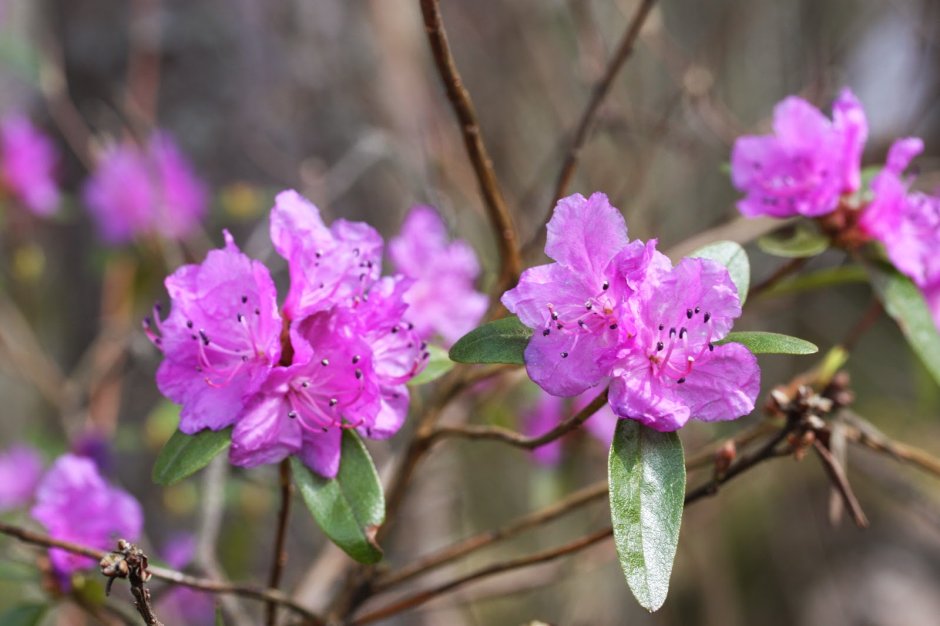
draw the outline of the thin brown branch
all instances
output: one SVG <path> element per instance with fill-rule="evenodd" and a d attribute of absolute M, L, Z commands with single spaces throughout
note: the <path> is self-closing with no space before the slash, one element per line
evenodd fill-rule
<path fill-rule="evenodd" d="M 817 439 L 813 441 L 814 448 L 824 467 L 833 485 L 838 491 L 853 517 L 854 522 L 858 528 L 865 528 L 869 527 L 869 522 L 843 470 L 830 451 L 824 444 Z"/>
<path fill-rule="evenodd" d="M 779 281 L 793 273 L 797 272 L 808 263 L 809 258 L 805 257 L 799 257 L 791 259 L 777 268 L 770 276 L 750 289 L 748 294 L 752 299 L 775 286 Z"/>
<path fill-rule="evenodd" d="M 940 459 L 926 451 L 919 448 L 895 441 L 886 436 L 866 420 L 851 412 L 844 411 L 843 416 L 849 425 L 845 428 L 845 435 L 846 439 L 873 451 L 890 455 L 899 461 L 913 466 L 940 478 Z"/>
<path fill-rule="evenodd" d="M 591 96 L 582 113 L 556 180 L 550 205 L 541 226 L 523 248 L 523 256 L 529 256 L 541 246 L 546 225 L 558 200 L 566 194 L 577 167 L 583 147 L 591 133 L 600 107 L 609 93 L 617 75 L 631 55 L 643 26 L 656 0 L 641 0 L 602 76 L 594 86 Z"/>
<path fill-rule="evenodd" d="M 595 544 L 612 536 L 612 527 L 607 527 L 591 534 L 555 548 L 543 551 L 527 556 L 509 560 L 482 568 L 463 576 L 418 593 L 354 619 L 349 623 L 353 626 L 359 626 L 383 619 L 420 605 L 438 596 L 477 580 L 505 572 L 523 568 L 553 560 L 576 552 Z"/>
<path fill-rule="evenodd" d="M 153 577 L 167 582 L 217 594 L 229 594 L 278 604 L 288 608 L 305 619 L 304 624 L 311 626 L 325 626 L 325 622 L 321 618 L 280 591 L 272 589 L 265 589 L 248 585 L 222 583 L 215 580 L 191 576 L 172 569 L 160 567 L 150 567 L 149 570 Z M 110 553 L 86 546 L 61 540 L 14 525 L 0 521 L 0 532 L 27 543 L 48 548 L 57 548 L 71 553 L 89 557 L 99 561 Z"/>
<path fill-rule="evenodd" d="M 424 574 L 482 548 L 514 536 L 530 528 L 544 524 L 560 517 L 588 503 L 605 497 L 608 492 L 607 480 L 602 480 L 577 491 L 554 504 L 519 518 L 505 527 L 484 532 L 464 539 L 379 578 L 374 585 L 374 591 L 378 593 L 418 576 Z"/>
<path fill-rule="evenodd" d="M 431 440 L 449 437 L 458 437 L 479 440 L 491 440 L 498 441 L 526 449 L 535 449 L 558 439 L 576 429 L 599 410 L 607 401 L 607 390 L 605 389 L 584 408 L 543 435 L 532 437 L 527 437 L 517 432 L 501 427 L 479 426 L 474 425 L 466 426 L 446 426 L 435 429 L 431 436 Z"/>
<path fill-rule="evenodd" d="M 463 83 L 450 49 L 446 33 L 443 26 L 439 0 L 419 0 L 426 32 L 436 66 L 452 108 L 459 122 L 465 146 L 479 185 L 487 213 L 496 238 L 501 263 L 499 278 L 495 287 L 495 293 L 501 293 L 513 285 L 521 272 L 522 264 L 515 228 L 499 185 L 492 162 L 483 140 L 474 106 L 469 93 Z"/>
<path fill-rule="evenodd" d="M 281 496 L 281 505 L 278 516 L 278 520 L 272 564 L 268 584 L 269 589 L 275 589 L 279 587 L 288 556 L 285 547 L 288 522 L 290 511 L 292 488 L 290 466 L 289 460 L 285 459 L 279 464 L 279 473 Z M 269 601 L 266 607 L 266 626 L 275 626 L 277 619 L 277 604 Z"/>

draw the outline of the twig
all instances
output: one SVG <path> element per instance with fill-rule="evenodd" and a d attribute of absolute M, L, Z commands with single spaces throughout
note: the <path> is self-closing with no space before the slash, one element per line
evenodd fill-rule
<path fill-rule="evenodd" d="M 491 159 L 483 141 L 476 113 L 469 93 L 463 83 L 450 50 L 440 11 L 439 0 L 419 0 L 426 32 L 437 69 L 454 112 L 460 124 L 465 146 L 479 184 L 488 216 L 495 234 L 501 263 L 499 278 L 494 289 L 499 293 L 511 287 L 521 271 L 522 265 L 515 229 L 493 167 Z"/>
<path fill-rule="evenodd" d="M 281 505 L 278 516 L 278 523 L 275 541 L 274 554 L 268 585 L 269 589 L 278 589 L 287 559 L 287 553 L 285 548 L 286 534 L 290 510 L 292 487 L 289 461 L 286 459 L 280 462 L 279 471 L 281 494 Z M 269 601 L 266 607 L 266 625 L 271 626 L 276 625 L 277 613 L 277 604 Z"/>
<path fill-rule="evenodd" d="M 154 566 L 148 569 L 154 578 L 171 583 L 218 594 L 229 594 L 264 601 L 272 601 L 291 610 L 304 618 L 307 625 L 314 626 L 325 626 L 325 622 L 321 618 L 280 591 L 255 587 L 248 585 L 226 583 L 210 579 L 191 576 L 172 569 Z M 0 532 L 24 542 L 48 548 L 57 548 L 72 553 L 88 557 L 99 561 L 109 553 L 104 551 L 74 543 L 60 540 L 11 524 L 0 522 Z"/>
<path fill-rule="evenodd" d="M 616 50 L 607 65 L 603 75 L 593 88 L 592 95 L 582 113 L 571 142 L 556 180 L 550 205 L 541 226 L 523 248 L 523 256 L 529 256 L 540 247 L 547 223 L 558 200 L 565 195 L 576 170 L 582 149 L 589 136 L 602 103 L 609 93 L 615 78 L 633 51 L 638 36 L 656 0 L 642 0 L 622 36 Z"/>
<path fill-rule="evenodd" d="M 435 553 L 429 555 L 399 569 L 378 578 L 374 586 L 374 592 L 380 592 L 413 578 L 424 574 L 477 550 L 514 536 L 530 528 L 547 523 L 590 502 L 603 498 L 608 492 L 607 480 L 602 480 L 573 493 L 552 505 L 521 517 L 504 527 L 480 533 L 462 540 Z"/>
<path fill-rule="evenodd" d="M 99 562 L 101 573 L 109 579 L 106 588 L 106 595 L 109 595 L 113 581 L 117 578 L 128 578 L 136 609 L 147 626 L 164 626 L 156 616 L 151 601 L 150 593 L 144 584 L 152 578 L 148 565 L 148 558 L 141 549 L 121 538 L 118 542 L 118 549 L 105 555 Z"/>
<path fill-rule="evenodd" d="M 869 527 L 869 522 L 848 481 L 842 468 L 825 445 L 816 438 L 812 444 L 834 486 L 840 493 L 844 502 L 852 514 L 854 523 L 860 528 L 865 528 Z"/>
<path fill-rule="evenodd" d="M 509 560 L 482 568 L 463 576 L 418 593 L 354 619 L 349 623 L 353 626 L 358 626 L 374 622 L 422 604 L 440 595 L 474 581 L 497 574 L 530 566 L 559 558 L 586 548 L 612 536 L 612 528 L 608 527 L 558 547 L 540 552 L 524 557 Z"/>
<path fill-rule="evenodd" d="M 459 437 L 472 439 L 500 441 L 518 447 L 528 449 L 535 449 L 556 440 L 577 428 L 598 411 L 608 401 L 606 388 L 585 407 L 573 416 L 562 422 L 545 434 L 535 437 L 527 437 L 517 432 L 501 427 L 479 426 L 443 426 L 434 430 L 431 436 L 431 440 L 448 437 Z"/>
<path fill-rule="evenodd" d="M 868 422 L 859 416 L 849 411 L 843 411 L 843 416 L 848 425 L 845 429 L 845 436 L 847 440 L 866 447 L 876 452 L 885 453 L 902 462 L 909 464 L 940 478 L 940 459 L 922 449 L 895 441 L 889 438 Z"/>
<path fill-rule="evenodd" d="M 750 289 L 748 294 L 752 299 L 773 287 L 782 279 L 793 273 L 798 271 L 809 262 L 809 258 L 805 257 L 799 257 L 791 259 L 777 268 L 770 276 Z"/>

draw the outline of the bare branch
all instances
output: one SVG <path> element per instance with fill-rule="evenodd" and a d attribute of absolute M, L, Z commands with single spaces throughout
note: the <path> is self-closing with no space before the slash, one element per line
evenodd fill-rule
<path fill-rule="evenodd" d="M 285 547 L 287 526 L 289 517 L 292 489 L 290 467 L 290 461 L 286 459 L 279 464 L 279 473 L 281 496 L 281 505 L 278 516 L 278 521 L 271 570 L 268 583 L 269 589 L 278 589 L 287 559 L 287 553 Z M 277 619 L 277 604 L 269 601 L 266 607 L 266 626 L 275 626 Z"/>
<path fill-rule="evenodd" d="M 828 448 L 815 438 L 813 445 L 833 485 L 838 491 L 853 517 L 854 522 L 858 528 L 866 528 L 870 525 L 867 517 L 861 507 L 842 468 L 838 463 Z"/>

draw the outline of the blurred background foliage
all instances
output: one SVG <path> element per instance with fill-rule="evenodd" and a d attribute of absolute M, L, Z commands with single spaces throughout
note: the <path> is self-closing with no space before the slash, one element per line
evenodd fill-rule
<path fill-rule="evenodd" d="M 266 237 L 266 212 L 277 189 L 297 187 L 329 216 L 369 221 L 389 238 L 412 204 L 433 203 L 492 271 L 496 255 L 461 139 L 431 63 L 416 2 L 320 0 L 1 0 L 0 5 L 0 113 L 25 110 L 62 145 L 61 180 L 69 197 L 56 219 L 40 223 L 6 209 L 0 234 L 2 441 L 38 444 L 50 458 L 94 432 L 111 454 L 111 476 L 142 500 L 148 547 L 158 547 L 179 529 L 198 531 L 208 496 L 225 498 L 218 558 L 232 579 L 264 581 L 278 502 L 274 468 L 232 472 L 223 493 L 207 494 L 202 475 L 165 489 L 150 484 L 154 455 L 175 427 L 176 409 L 161 399 L 152 380 L 159 356 L 136 328 L 155 300 L 165 300 L 161 279 L 183 260 L 198 260 L 228 227 L 249 254 L 270 263 L 282 283 L 287 275 Z M 602 111 L 571 190 L 604 190 L 625 213 L 632 237 L 659 239 L 664 249 L 737 217 L 725 163 L 737 135 L 767 129 L 773 105 L 787 94 L 800 94 L 825 109 L 842 85 L 851 86 L 865 106 L 872 127 L 865 163 L 881 163 L 892 138 L 914 134 L 926 140 L 919 185 L 940 186 L 940 71 L 940 4 L 926 0 L 717 0 L 710 2 L 664 1 L 657 5 Z M 628 593 L 610 541 L 572 558 L 481 582 L 392 620 L 396 624 L 520 624 L 536 619 L 555 624 L 935 624 L 940 607 L 940 494 L 935 480 L 855 448 L 847 468 L 873 526 L 866 532 L 828 522 L 828 482 L 815 459 L 778 461 L 761 468 L 686 512 L 669 602 L 658 614 L 645 615 Z M 632 0 L 516 0 L 443 3 L 445 26 L 523 240 L 534 234 L 546 213 L 566 141 L 635 5 Z M 387 559 L 398 566 L 456 538 L 498 525 L 605 475 L 606 449 L 579 435 L 558 468 L 537 466 L 521 451 L 496 444 L 448 442 L 426 462 L 388 545 Z M 203 235 L 176 248 L 147 243 L 109 250 L 97 239 L 76 191 L 88 173 L 79 146 L 91 133 L 90 154 L 108 138 L 145 135 L 155 124 L 170 131 L 213 189 L 213 207 Z M 859 344 L 847 365 L 858 397 L 855 409 L 891 436 L 940 453 L 940 393 L 889 320 L 881 319 Z M 870 287 L 854 284 L 811 293 L 755 298 L 737 328 L 774 330 L 808 338 L 824 350 L 838 342 L 870 303 Z M 305 602 L 321 606 L 335 586 L 342 556 L 333 553 L 309 570 L 324 540 L 299 505 L 291 521 L 286 582 Z M 417 586 L 504 557 L 556 545 L 606 523 L 606 503 L 600 503 L 431 576 Z M 535 389 L 520 374 L 452 408 L 447 417 L 516 426 Z M 38 594 L 30 552 L 2 541 L 15 560 L 2 560 L 0 608 Z M 690 426 L 682 435 L 689 453 L 758 419 L 754 415 L 738 423 Z M 762 358 L 765 390 L 811 365 L 810 358 Z M 62 372 L 98 378 L 88 398 L 48 372 L 34 339 Z M 781 263 L 749 246 L 756 283 Z M 49 616 L 49 624 L 95 623 L 76 611 L 61 610 Z M 386 445 L 371 446 L 380 469 L 405 438 L 401 435 Z M 844 253 L 829 252 L 811 261 L 810 268 L 839 265 Z"/>

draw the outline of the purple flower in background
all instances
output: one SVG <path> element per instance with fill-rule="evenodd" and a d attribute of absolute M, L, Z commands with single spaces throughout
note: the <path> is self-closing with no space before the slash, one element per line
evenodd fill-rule
<path fill-rule="evenodd" d="M 774 108 L 773 135 L 740 137 L 734 144 L 731 161 L 733 185 L 747 195 L 737 203 L 741 213 L 749 217 L 764 215 L 775 217 L 805 216 L 816 217 L 835 210 L 842 195 L 856 191 L 860 185 L 860 159 L 867 136 L 867 121 L 861 105 L 849 89 L 844 89 L 833 106 L 833 118 L 831 122 L 817 109 L 803 99 L 793 96 L 786 98 Z"/>
<path fill-rule="evenodd" d="M 365 293 L 380 275 L 383 244 L 381 236 L 370 226 L 364 223 L 336 220 L 329 229 L 322 220 L 318 208 L 293 190 L 279 193 L 271 214 L 270 235 L 277 252 L 288 261 L 291 284 L 284 306 L 285 317 L 292 320 L 320 311 L 326 310 L 338 303 L 346 303 Z"/>
<path fill-rule="evenodd" d="M 734 343 L 717 346 L 713 344 L 727 335 L 741 310 L 737 291 L 725 267 L 711 260 L 686 258 L 670 271 L 653 273 L 642 287 L 641 296 L 630 303 L 635 313 L 636 334 L 629 349 L 621 351 L 611 369 L 610 404 L 619 416 L 636 420 L 659 431 L 671 431 L 682 427 L 690 417 L 709 421 L 733 419 L 752 412 L 760 386 L 760 372 L 755 356 L 742 345 Z"/>
<path fill-rule="evenodd" d="M 83 191 L 84 200 L 96 222 L 101 238 L 112 244 L 126 243 L 139 236 L 158 235 L 171 239 L 182 239 L 193 233 L 206 213 L 208 195 L 205 186 L 195 175 L 190 164 L 170 137 L 164 133 L 155 133 L 146 147 L 140 147 L 127 143 L 114 146 L 105 151 L 92 178 L 87 182 Z"/>
<path fill-rule="evenodd" d="M 215 609 L 215 601 L 210 594 L 181 586 L 175 586 L 167 591 L 158 603 L 157 612 L 166 623 L 186 624 L 188 626 L 210 626 L 214 623 Z M 190 564 L 195 554 L 196 544 L 195 537 L 189 533 L 177 533 L 163 546 L 162 555 L 169 566 L 177 570 L 183 570 Z"/>
<path fill-rule="evenodd" d="M 891 148 L 884 168 L 871 182 L 872 200 L 864 210 L 859 222 L 862 229 L 870 236 L 879 240 L 884 244 L 890 259 L 898 270 L 909 277 L 923 292 L 933 315 L 936 324 L 940 329 L 940 256 L 936 253 L 940 245 L 940 197 L 909 191 L 910 181 L 901 177 L 911 160 L 923 150 L 922 140 L 915 138 L 907 138 L 896 141 Z"/>
<path fill-rule="evenodd" d="M 523 432 L 530 437 L 536 437 L 545 434 L 557 426 L 573 412 L 579 411 L 589 404 L 597 392 L 593 391 L 583 393 L 568 402 L 563 398 L 543 392 L 539 395 L 537 402 L 523 417 Z M 608 449 L 612 441 L 615 427 L 618 418 L 609 406 L 601 408 L 584 423 L 584 428 Z M 531 451 L 537 462 L 544 465 L 555 465 L 561 461 L 564 438 L 550 442 Z"/>
<path fill-rule="evenodd" d="M 533 267 L 522 273 L 518 286 L 502 295 L 502 303 L 535 333 L 524 353 L 529 376 L 545 390 L 553 395 L 570 396 L 576 395 L 597 384 L 607 376 L 622 344 L 634 331 L 626 306 L 651 265 L 664 262 L 654 254 L 655 243 L 629 242 L 625 223 L 618 209 L 610 205 L 605 194 L 595 193 L 588 200 L 578 194 L 560 200 L 549 223 L 545 253 L 557 263 Z"/>
<path fill-rule="evenodd" d="M 67 454 L 59 458 L 44 477 L 37 490 L 36 503 L 31 512 L 33 517 L 45 526 L 50 536 L 104 550 L 113 548 L 117 539 L 122 538 L 132 542 L 137 540 L 142 529 L 143 517 L 140 505 L 133 496 L 122 490 L 111 486 L 102 478 L 92 460 Z M 97 565 L 93 559 L 52 548 L 49 553 L 52 564 L 57 573 L 64 575 Z"/>
<path fill-rule="evenodd" d="M 389 242 L 390 255 L 398 270 L 416 281 L 404 298 L 411 306 L 410 317 L 420 335 L 427 338 L 437 333 L 450 345 L 475 327 L 485 313 L 488 303 L 487 296 L 475 290 L 474 283 L 481 271 L 474 250 L 463 240 L 449 241 L 446 226 L 436 211 L 432 207 L 418 206 L 412 209 L 403 223 L 400 235 Z"/>
<path fill-rule="evenodd" d="M 59 205 L 59 190 L 54 177 L 54 173 L 59 155 L 52 141 L 34 126 L 26 117 L 12 116 L 5 119 L 0 127 L 0 185 L 36 215 L 45 217 L 51 215 Z"/>
<path fill-rule="evenodd" d="M 0 513 L 24 506 L 32 499 L 43 470 L 42 458 L 36 450 L 28 446 L 20 444 L 16 444 L 0 453 Z"/>
<path fill-rule="evenodd" d="M 233 424 L 243 414 L 245 401 L 261 387 L 270 371 L 280 361 L 282 322 L 277 307 L 276 288 L 266 267 L 242 254 L 226 230 L 224 248 L 210 251 L 203 264 L 183 266 L 165 280 L 172 303 L 170 315 L 161 322 L 158 308 L 153 319 L 144 320 L 148 335 L 165 357 L 157 373 L 157 385 L 165 396 L 182 405 L 180 430 L 191 434 L 206 428 L 217 430 Z"/>

